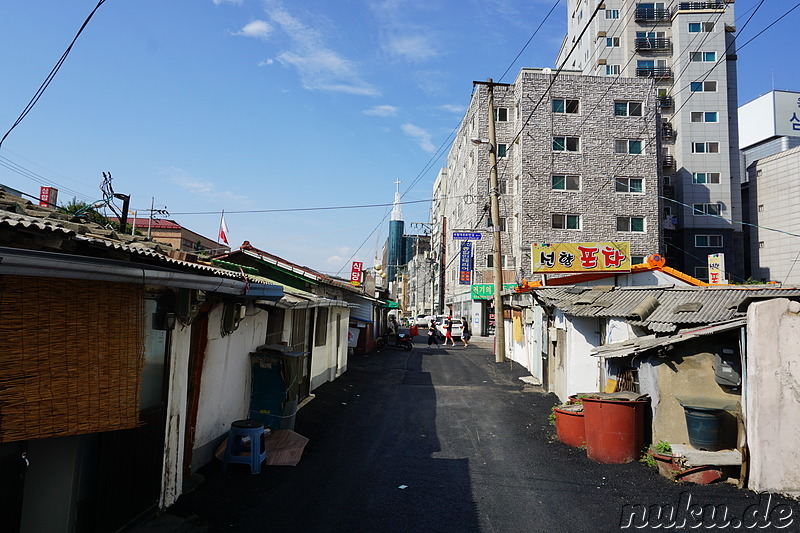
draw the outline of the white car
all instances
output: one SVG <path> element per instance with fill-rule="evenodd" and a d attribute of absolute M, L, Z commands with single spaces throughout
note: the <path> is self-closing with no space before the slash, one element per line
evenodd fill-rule
<path fill-rule="evenodd" d="M 452 335 L 454 338 L 461 337 L 463 330 L 463 325 L 461 319 L 452 319 Z M 437 327 L 443 337 L 446 334 L 448 318 L 442 318 L 441 321 L 437 321 Z"/>
<path fill-rule="evenodd" d="M 418 327 L 427 327 L 434 318 L 433 316 L 422 314 L 416 316 L 415 322 Z"/>

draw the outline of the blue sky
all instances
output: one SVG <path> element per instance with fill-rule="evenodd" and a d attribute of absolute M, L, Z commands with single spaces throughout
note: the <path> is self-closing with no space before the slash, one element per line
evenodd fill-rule
<path fill-rule="evenodd" d="M 444 155 L 434 155 L 457 127 L 470 98 L 473 80 L 500 79 L 556 1 L 398 0 L 108 0 L 99 8 L 41 100 L 0 147 L 0 182 L 34 195 L 43 183 L 60 188 L 59 201 L 99 199 L 102 171 L 112 172 L 115 191 L 132 195 L 132 208 L 166 207 L 177 222 L 208 237 L 216 237 L 223 208 L 233 247 L 248 239 L 253 245 L 323 272 L 348 274 L 350 258 L 371 264 L 377 247 L 386 237 L 390 207 L 271 213 L 239 213 L 235 211 L 384 204 L 392 202 L 396 179 L 407 202 L 427 200 Z M 65 49 L 98 0 L 3 0 L 0 4 L 0 131 L 6 133 Z M 800 90 L 796 47 L 790 44 L 800 20 L 799 8 L 739 52 L 739 99 L 742 104 L 774 88 Z M 511 82 L 521 67 L 552 67 L 565 32 L 566 4 L 563 0 L 502 81 Z M 792 6 L 795 2 L 767 0 L 739 38 L 742 45 Z M 429 204 L 422 202 L 403 206 L 405 222 L 428 222 Z M 734 3 L 739 29 L 758 1 L 740 0 Z"/>

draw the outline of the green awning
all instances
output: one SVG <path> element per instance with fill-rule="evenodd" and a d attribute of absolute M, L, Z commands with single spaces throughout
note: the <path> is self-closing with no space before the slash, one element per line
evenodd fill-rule
<path fill-rule="evenodd" d="M 395 309 L 399 309 L 399 305 L 397 302 L 389 300 L 381 300 L 382 304 L 381 307 L 384 308 Z"/>

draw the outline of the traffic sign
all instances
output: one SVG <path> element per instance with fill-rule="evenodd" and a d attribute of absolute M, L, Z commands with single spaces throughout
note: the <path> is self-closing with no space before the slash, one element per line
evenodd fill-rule
<path fill-rule="evenodd" d="M 452 238 L 458 240 L 481 240 L 483 234 L 475 232 L 452 232 Z"/>

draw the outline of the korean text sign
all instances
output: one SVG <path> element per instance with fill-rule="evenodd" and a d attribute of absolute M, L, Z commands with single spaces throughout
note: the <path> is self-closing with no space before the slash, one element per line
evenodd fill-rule
<path fill-rule="evenodd" d="M 350 283 L 355 286 L 360 286 L 361 282 L 363 267 L 363 262 L 358 262 L 354 261 L 352 263 Z"/>
<path fill-rule="evenodd" d="M 629 242 L 592 242 L 590 243 L 582 243 L 532 244 L 532 272 L 539 273 L 619 272 L 629 272 L 631 267 Z"/>
<path fill-rule="evenodd" d="M 471 275 L 472 253 L 472 243 L 468 241 L 464 241 L 461 245 L 460 254 L 459 279 L 459 284 L 464 284 L 468 285 L 471 284 Z"/>

